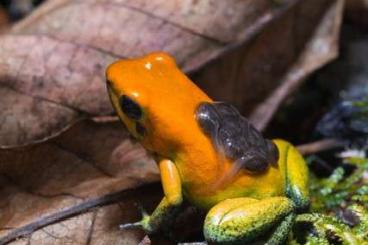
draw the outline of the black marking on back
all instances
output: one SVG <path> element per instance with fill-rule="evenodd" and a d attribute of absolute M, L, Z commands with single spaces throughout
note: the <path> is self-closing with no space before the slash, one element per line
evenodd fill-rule
<path fill-rule="evenodd" d="M 199 124 L 204 133 L 211 138 L 212 141 L 216 148 L 222 150 L 227 158 L 231 159 L 237 164 L 236 168 L 243 168 L 253 173 L 258 173 L 262 172 L 268 168 L 270 164 L 277 166 L 278 152 L 277 148 L 273 142 L 264 138 L 260 132 L 252 126 L 250 122 L 239 113 L 235 107 L 227 103 L 221 102 L 207 103 L 209 102 L 203 102 L 198 107 L 196 111 L 196 117 Z"/>

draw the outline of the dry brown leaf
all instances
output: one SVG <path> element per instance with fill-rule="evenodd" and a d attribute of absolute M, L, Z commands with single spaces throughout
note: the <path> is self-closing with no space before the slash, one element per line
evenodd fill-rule
<path fill-rule="evenodd" d="M 164 1 L 160 0 L 150 1 L 119 1 L 89 0 L 79 1 L 55 0 L 48 1 L 30 16 L 14 27 L 10 33 L 0 37 L 0 89 L 2 95 L 12 90 L 13 95 L 0 97 L 0 102 L 2 114 L 0 128 L 0 144 L 3 148 L 27 144 L 47 139 L 60 133 L 81 117 L 110 115 L 112 110 L 106 94 L 104 80 L 104 70 L 107 64 L 118 58 L 142 55 L 153 50 L 164 50 L 174 55 L 182 68 L 187 71 L 196 70 L 232 46 L 237 45 L 247 40 L 268 23 L 298 1 L 294 0 L 285 0 L 281 6 L 270 0 L 224 1 L 205 0 L 199 1 Z M 14 109 L 14 104 L 21 104 Z"/>
<path fill-rule="evenodd" d="M 296 89 L 303 81 L 305 77 L 337 56 L 338 52 L 338 41 L 344 1 L 340 0 L 306 0 L 292 6 L 288 11 L 268 25 L 254 38 L 245 43 L 240 47 L 229 52 L 225 56 L 209 65 L 193 78 L 201 87 L 217 100 L 230 101 L 239 108 L 245 115 L 249 115 L 251 121 L 259 129 L 264 129 L 284 99 Z"/>
<path fill-rule="evenodd" d="M 139 144 L 131 142 L 119 122 L 101 125 L 90 121 L 86 121 L 75 126 L 59 137 L 45 143 L 17 149 L 3 150 L 0 156 L 0 178 L 1 182 L 0 197 L 1 216 L 0 223 L 0 244 L 30 233 L 39 228 L 95 207 L 117 201 L 122 199 L 122 191 L 138 187 L 143 184 L 158 180 L 158 172 L 153 160 L 149 158 L 144 150 Z M 87 228 L 80 224 L 82 229 Z"/>
<path fill-rule="evenodd" d="M 339 35 L 342 18 L 341 14 L 343 10 L 343 1 L 336 1 L 323 11 L 323 13 L 316 26 L 305 44 L 303 49 L 294 62 L 289 68 L 287 73 L 280 79 L 280 83 L 267 98 L 267 99 L 256 107 L 251 116 L 250 120 L 256 125 L 258 129 L 264 129 L 285 98 L 298 88 L 307 76 L 317 69 L 322 65 L 327 63 L 338 56 L 338 46 L 337 39 Z M 307 5 L 301 10 L 310 9 Z M 296 16 L 302 16 L 300 14 Z"/>
<path fill-rule="evenodd" d="M 130 192 L 120 195 L 119 199 L 124 199 L 124 201 L 114 204 L 110 204 L 103 207 L 94 208 L 85 213 L 74 216 L 68 219 L 59 221 L 59 222 L 40 229 L 11 243 L 14 244 L 29 244 L 33 245 L 42 244 L 115 244 L 138 244 L 145 234 L 141 231 L 137 230 L 129 230 L 121 231 L 117 228 L 121 222 L 130 222 L 139 219 L 139 214 L 130 210 L 136 209 L 136 203 L 135 199 L 139 197 L 142 203 L 148 206 L 152 207 L 153 202 L 158 201 L 156 193 L 160 193 L 157 187 L 145 187 L 139 189 L 140 195 Z M 118 198 L 114 201 L 119 201 Z"/>
<path fill-rule="evenodd" d="M 4 32 L 9 26 L 9 19 L 8 15 L 6 11 L 3 7 L 0 6 L 0 33 Z"/>
<path fill-rule="evenodd" d="M 366 0 L 346 0 L 346 12 L 347 18 L 355 24 L 356 24 L 365 28 L 368 28 L 368 1 Z"/>

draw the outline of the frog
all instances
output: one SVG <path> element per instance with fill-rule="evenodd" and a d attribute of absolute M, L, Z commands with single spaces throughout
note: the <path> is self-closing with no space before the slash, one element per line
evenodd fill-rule
<path fill-rule="evenodd" d="M 133 223 L 121 224 L 120 229 L 142 228 L 147 234 L 153 234 L 170 225 L 178 214 L 183 202 L 187 202 L 205 212 L 203 234 L 206 242 L 218 244 L 247 244 L 261 239 L 267 244 L 283 244 L 287 240 L 296 215 L 308 209 L 310 201 L 308 186 L 308 168 L 303 157 L 291 143 L 281 139 L 268 140 L 230 103 L 214 101 L 182 72 L 171 55 L 160 50 L 140 57 L 119 60 L 109 65 L 106 70 L 107 89 L 112 105 L 121 121 L 132 136 L 149 152 L 154 156 L 158 166 L 164 196 L 151 215 L 143 211 L 141 220 Z"/>

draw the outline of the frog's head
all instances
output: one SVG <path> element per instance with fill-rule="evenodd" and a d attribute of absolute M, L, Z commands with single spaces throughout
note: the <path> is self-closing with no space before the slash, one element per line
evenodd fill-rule
<path fill-rule="evenodd" d="M 172 140 L 173 134 L 179 139 L 178 128 L 183 126 L 189 118 L 193 119 L 194 111 L 199 101 L 210 99 L 188 79 L 179 69 L 171 56 L 162 52 L 155 52 L 139 58 L 122 60 L 115 62 L 108 67 L 106 73 L 108 91 L 113 105 L 118 115 L 132 135 L 139 140 L 147 139 L 151 141 L 160 138 L 161 142 L 164 140 Z"/>
<path fill-rule="evenodd" d="M 175 64 L 171 57 L 163 53 L 159 52 L 157 53 L 153 53 L 142 58 L 122 60 L 115 62 L 108 67 L 106 72 L 107 84 L 108 90 L 112 104 L 119 117 L 133 136 L 138 139 L 142 139 L 147 132 L 147 115 L 151 103 L 153 103 L 150 97 L 157 97 L 158 90 L 156 84 L 158 69 L 167 69 L 167 67 L 174 66 Z"/>

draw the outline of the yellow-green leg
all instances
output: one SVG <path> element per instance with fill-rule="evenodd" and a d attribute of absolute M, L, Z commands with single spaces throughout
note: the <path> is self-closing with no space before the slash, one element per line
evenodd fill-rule
<path fill-rule="evenodd" d="M 180 209 L 180 205 L 174 205 L 168 202 L 166 198 L 164 197 L 151 215 L 146 214 L 143 210 L 142 214 L 142 218 L 139 222 L 131 223 L 124 224 L 120 225 L 120 229 L 139 228 L 143 229 L 148 235 L 154 233 L 160 229 L 165 227 L 165 225 L 171 224 L 171 221 L 174 221 L 175 217 Z"/>
<path fill-rule="evenodd" d="M 222 244 L 242 244 L 253 241 L 269 231 L 278 224 L 283 224 L 283 228 L 278 231 L 279 236 L 271 237 L 273 243 L 268 244 L 279 244 L 283 243 L 287 236 L 289 230 L 293 221 L 293 217 L 288 215 L 293 213 L 294 205 L 292 201 L 285 197 L 271 197 L 260 200 L 249 198 L 236 198 L 223 201 L 213 207 L 206 216 L 204 227 L 204 234 L 207 241 Z"/>
<path fill-rule="evenodd" d="M 142 228 L 146 233 L 150 234 L 155 232 L 166 224 L 170 224 L 174 219 L 181 205 L 183 200 L 182 195 L 181 183 L 178 171 L 175 165 L 171 160 L 164 159 L 159 162 L 159 165 L 162 184 L 165 196 L 160 203 L 156 208 L 150 216 L 144 212 L 142 214 L 142 219 L 138 222 L 119 225 L 121 229 L 134 228 Z"/>
<path fill-rule="evenodd" d="M 294 203 L 297 211 L 303 211 L 309 207 L 310 202 L 308 181 L 309 179 L 309 173 L 304 159 L 295 147 L 289 143 L 283 140 L 274 140 L 275 145 L 276 144 L 279 151 L 279 159 L 278 163 L 280 171 L 283 175 L 285 179 L 285 195 L 291 199 Z"/>
<path fill-rule="evenodd" d="M 272 233 L 265 244 L 266 245 L 270 245 L 281 244 L 285 242 L 288 237 L 290 230 L 291 230 L 294 223 L 295 217 L 296 215 L 293 213 L 288 214 L 281 223 L 277 225 L 276 229 L 272 231 Z"/>

